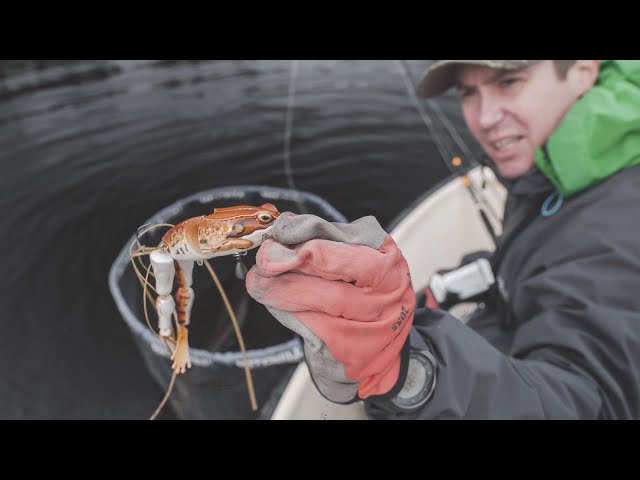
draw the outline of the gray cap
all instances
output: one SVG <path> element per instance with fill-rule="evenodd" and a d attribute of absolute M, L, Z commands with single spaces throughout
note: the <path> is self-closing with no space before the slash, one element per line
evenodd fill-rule
<path fill-rule="evenodd" d="M 497 69 L 514 70 L 526 67 L 540 61 L 541 60 L 439 60 L 430 65 L 421 76 L 418 85 L 418 93 L 424 97 L 432 97 L 444 92 L 455 84 L 455 79 L 456 69 L 460 64 L 479 65 Z"/>

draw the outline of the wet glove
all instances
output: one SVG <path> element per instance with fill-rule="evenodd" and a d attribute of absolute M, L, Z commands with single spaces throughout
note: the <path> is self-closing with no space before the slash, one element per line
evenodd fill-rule
<path fill-rule="evenodd" d="M 401 352 L 409 334 L 414 315 L 415 298 L 407 263 L 392 237 L 385 232 L 373 216 L 364 217 L 349 224 L 329 222 L 313 215 L 294 215 L 282 214 L 273 225 L 272 239 L 264 242 L 257 253 L 256 264 L 247 275 L 246 284 L 249 294 L 256 300 L 265 305 L 275 318 L 304 339 L 305 357 L 314 382 L 323 396 L 336 403 L 345 403 L 390 392 L 398 381 L 401 365 Z"/>

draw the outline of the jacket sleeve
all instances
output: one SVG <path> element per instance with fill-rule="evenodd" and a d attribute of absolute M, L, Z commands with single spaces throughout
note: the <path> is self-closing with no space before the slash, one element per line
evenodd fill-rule
<path fill-rule="evenodd" d="M 413 326 L 432 346 L 439 364 L 435 394 L 421 411 L 411 414 L 394 413 L 381 405 L 367 404 L 368 413 L 376 418 L 463 419 L 555 419 L 640 418 L 640 254 L 637 240 L 627 233 L 626 239 L 607 238 L 603 237 L 595 242 L 584 242 L 583 246 L 568 244 L 565 253 L 559 253 L 552 263 L 520 283 L 512 298 L 516 315 L 521 322 L 514 335 L 510 350 L 503 354 L 476 332 L 448 313 L 435 310 L 418 310 Z"/>
<path fill-rule="evenodd" d="M 411 414 L 397 413 L 383 404 L 369 403 L 366 408 L 371 417 L 379 419 L 534 419 L 557 418 L 596 418 L 601 404 L 597 387 L 589 377 L 558 366 L 555 362 L 537 358 L 519 358 L 501 353 L 481 336 L 451 315 L 437 310 L 417 312 L 413 328 L 428 340 L 438 361 L 436 389 L 433 396 L 423 409 Z"/>

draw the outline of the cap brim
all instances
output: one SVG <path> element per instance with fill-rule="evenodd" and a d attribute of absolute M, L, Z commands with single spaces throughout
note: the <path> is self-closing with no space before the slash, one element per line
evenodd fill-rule
<path fill-rule="evenodd" d="M 418 93 L 424 97 L 431 97 L 442 93 L 455 85 L 456 79 L 456 70 L 459 65 L 477 65 L 510 70 L 519 69 L 540 61 L 541 60 L 440 60 L 432 64 L 422 75 L 418 83 Z"/>
<path fill-rule="evenodd" d="M 418 83 L 418 93 L 424 97 L 432 97 L 442 93 L 454 86 L 456 80 L 455 76 L 457 67 L 462 64 L 481 65 L 485 65 L 486 60 L 444 60 L 436 62 L 429 67 L 421 76 Z"/>

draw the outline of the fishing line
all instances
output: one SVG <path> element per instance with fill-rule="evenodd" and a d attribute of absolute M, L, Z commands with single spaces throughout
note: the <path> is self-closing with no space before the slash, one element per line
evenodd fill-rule
<path fill-rule="evenodd" d="M 437 149 L 440 153 L 441 157 L 446 165 L 448 170 L 453 174 L 457 174 L 457 173 L 446 159 L 455 157 L 454 155 L 442 140 L 437 133 L 437 129 L 434 121 L 427 113 L 422 103 L 417 95 L 417 88 L 409 72 L 409 68 L 405 61 L 398 60 L 398 62 L 409 97 L 428 130 L 434 132 L 433 139 Z"/>
<path fill-rule="evenodd" d="M 295 98 L 296 82 L 298 71 L 298 60 L 292 60 L 290 64 L 289 86 L 288 90 L 287 107 L 285 122 L 285 126 L 283 152 L 284 168 L 289 188 L 298 193 L 298 189 L 295 184 L 293 177 L 293 171 L 291 161 L 291 142 L 293 126 L 293 118 Z M 296 202 L 300 213 L 306 213 L 306 210 L 298 198 Z"/>
<path fill-rule="evenodd" d="M 439 102 L 432 100 L 427 100 L 437 117 L 457 146 L 470 161 L 470 168 L 482 165 L 467 144 L 460 135 L 440 106 Z M 482 202 L 483 207 L 480 211 L 480 215 L 490 214 L 496 222 L 501 223 L 501 218 L 491 205 L 483 196 L 482 189 L 478 190 L 468 177 L 464 176 L 463 181 L 468 182 L 469 190 L 475 203 Z M 408 74 L 409 68 L 406 60 L 402 60 L 405 76 L 411 80 L 412 90 L 417 100 L 417 87 Z M 495 241 L 495 234 L 492 227 L 486 225 Z M 484 167 L 479 170 L 483 179 L 482 183 L 484 187 Z"/>
<path fill-rule="evenodd" d="M 284 145 L 284 168 L 289 188 L 297 191 L 293 177 L 290 158 L 290 151 L 293 121 L 293 110 L 295 98 L 295 92 L 298 67 L 298 61 L 293 59 L 290 63 L 289 88 L 288 89 L 287 108 L 285 120 Z"/>
<path fill-rule="evenodd" d="M 469 193 L 485 227 L 495 244 L 497 244 L 497 235 L 487 215 L 487 210 L 499 223 L 500 219 L 489 205 L 482 192 L 477 190 L 466 173 L 462 171 L 463 162 L 456 156 L 452 152 L 448 145 L 440 138 L 434 121 L 427 113 L 417 94 L 417 87 L 411 76 L 409 67 L 406 60 L 398 60 L 403 77 L 409 96 L 428 130 L 433 132 L 433 139 L 447 168 L 453 175 L 461 177 L 464 185 Z M 441 125 L 443 125 L 446 132 L 458 147 L 469 160 L 470 168 L 474 166 L 481 166 L 466 143 L 459 135 L 450 121 L 436 102 L 430 102 Z M 448 157 L 452 162 L 446 161 Z"/>
<path fill-rule="evenodd" d="M 433 100 L 427 100 L 451 137 L 466 157 L 470 159 L 470 164 L 478 166 L 480 164 L 471 150 L 466 143 L 458 133 L 456 129 L 442 110 L 438 102 Z"/>

